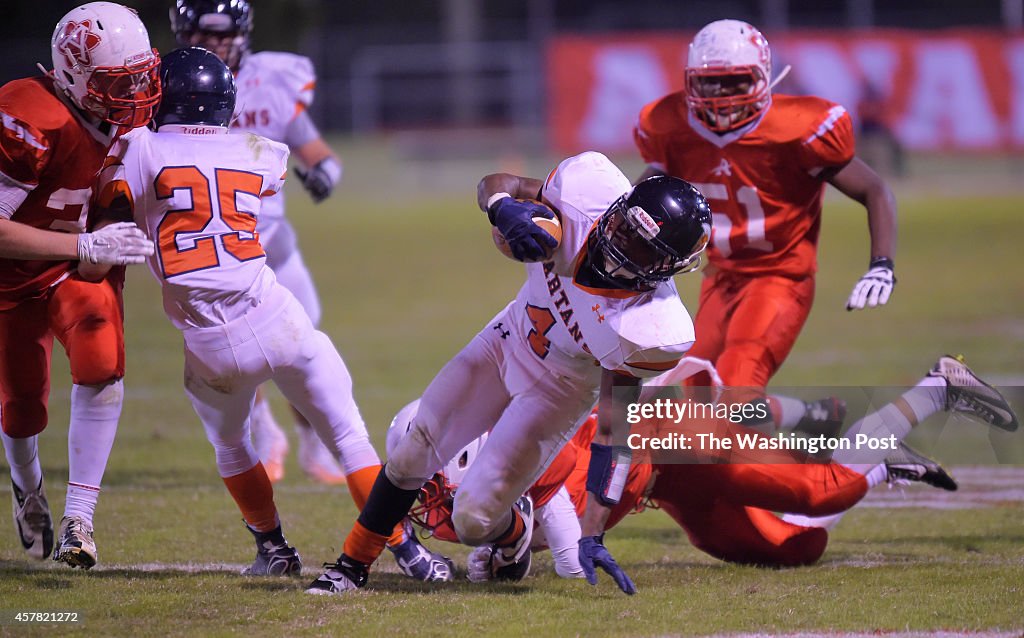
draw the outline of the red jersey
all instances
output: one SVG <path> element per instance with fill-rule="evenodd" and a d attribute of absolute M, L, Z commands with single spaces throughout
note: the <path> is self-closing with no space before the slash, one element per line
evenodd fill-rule
<path fill-rule="evenodd" d="M 800 278 L 816 272 L 816 248 L 819 234 L 825 170 L 845 166 L 854 156 L 854 139 L 851 119 L 843 107 L 818 97 L 775 95 L 765 115 L 749 129 L 718 135 L 710 131 L 689 113 L 683 92 L 674 92 L 644 107 L 633 135 L 645 163 L 692 183 L 706 196 L 713 211 L 713 235 L 707 251 L 710 263 L 723 270 L 752 275 L 766 274 Z"/>
<path fill-rule="evenodd" d="M 0 187 L 10 190 L 20 190 L 27 194 L 10 219 L 40 229 L 84 233 L 94 183 L 113 138 L 101 140 L 58 95 L 49 77 L 13 80 L 0 88 Z M 0 310 L 12 308 L 22 300 L 40 296 L 73 269 L 72 262 L 6 259 L 0 258 Z"/>

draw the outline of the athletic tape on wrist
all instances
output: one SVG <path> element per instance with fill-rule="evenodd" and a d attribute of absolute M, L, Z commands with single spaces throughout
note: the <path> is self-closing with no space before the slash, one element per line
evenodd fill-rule
<path fill-rule="evenodd" d="M 492 225 L 494 224 L 494 214 L 495 206 L 501 199 L 512 197 L 508 192 L 497 192 L 489 197 L 486 204 L 486 210 L 489 220 Z"/>
<path fill-rule="evenodd" d="M 631 462 L 631 450 L 625 446 L 608 446 L 591 442 L 591 457 L 587 473 L 586 489 L 597 497 L 600 503 L 606 506 L 616 505 L 620 500 L 627 480 Z"/>

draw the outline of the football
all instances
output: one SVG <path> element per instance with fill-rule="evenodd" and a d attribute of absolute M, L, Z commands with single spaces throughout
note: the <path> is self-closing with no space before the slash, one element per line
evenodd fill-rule
<path fill-rule="evenodd" d="M 562 236 L 562 229 L 556 213 L 554 218 L 549 219 L 544 217 L 537 216 L 532 218 L 532 221 L 549 234 L 556 240 L 556 246 L 547 253 L 544 258 L 536 261 L 546 261 L 550 259 L 561 242 Z M 502 254 L 508 258 L 517 261 L 513 256 L 506 240 L 499 230 L 495 227 L 491 227 L 492 238 L 495 245 Z"/>

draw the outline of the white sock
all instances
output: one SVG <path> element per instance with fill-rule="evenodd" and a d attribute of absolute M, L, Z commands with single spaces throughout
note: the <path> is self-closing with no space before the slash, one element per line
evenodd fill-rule
<path fill-rule="evenodd" d="M 69 462 L 69 477 L 65 516 L 81 516 L 91 525 L 102 479 L 113 444 L 123 401 L 123 381 L 119 380 L 101 386 L 73 385 L 71 395 L 71 417 L 68 438 Z"/>
<path fill-rule="evenodd" d="M 919 422 L 923 421 L 933 414 L 945 410 L 947 391 L 947 382 L 941 377 L 926 376 L 915 386 L 902 395 L 913 411 Z"/>
<path fill-rule="evenodd" d="M 37 436 L 15 439 L 2 432 L 2 439 L 6 457 L 11 470 L 11 476 L 13 481 L 23 493 L 37 490 L 42 480 L 42 472 L 38 456 L 38 449 Z"/>
<path fill-rule="evenodd" d="M 803 400 L 792 397 L 777 395 L 771 395 L 767 398 L 778 408 L 779 414 L 779 419 L 776 423 L 776 427 L 780 429 L 791 429 L 795 427 L 806 414 L 806 404 Z"/>
<path fill-rule="evenodd" d="M 857 448 L 857 435 L 862 434 L 869 439 L 882 440 L 894 435 L 901 442 L 911 430 L 912 424 L 897 406 L 890 403 L 854 423 L 843 437 L 851 442 L 848 447 L 837 450 L 833 456 L 833 460 L 848 466 L 863 474 L 867 474 L 869 469 L 880 463 L 893 450 L 885 449 L 871 450 L 863 445 Z"/>

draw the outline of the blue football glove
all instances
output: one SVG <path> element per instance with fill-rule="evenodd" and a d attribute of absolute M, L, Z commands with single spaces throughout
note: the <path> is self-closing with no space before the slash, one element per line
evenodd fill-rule
<path fill-rule="evenodd" d="M 491 222 L 501 233 L 508 244 L 514 258 L 518 261 L 533 262 L 545 259 L 550 251 L 558 246 L 558 241 L 532 221 L 533 217 L 555 218 L 553 212 L 545 206 L 531 201 L 521 201 L 511 197 L 504 197 L 493 204 L 488 210 L 488 216 Z"/>
<path fill-rule="evenodd" d="M 597 585 L 596 567 L 600 567 L 613 578 L 619 588 L 628 595 L 634 595 L 637 590 L 635 585 L 626 573 L 620 568 L 603 543 L 604 534 L 597 536 L 589 536 L 581 538 L 579 542 L 579 560 L 587 582 L 592 585 Z"/>

